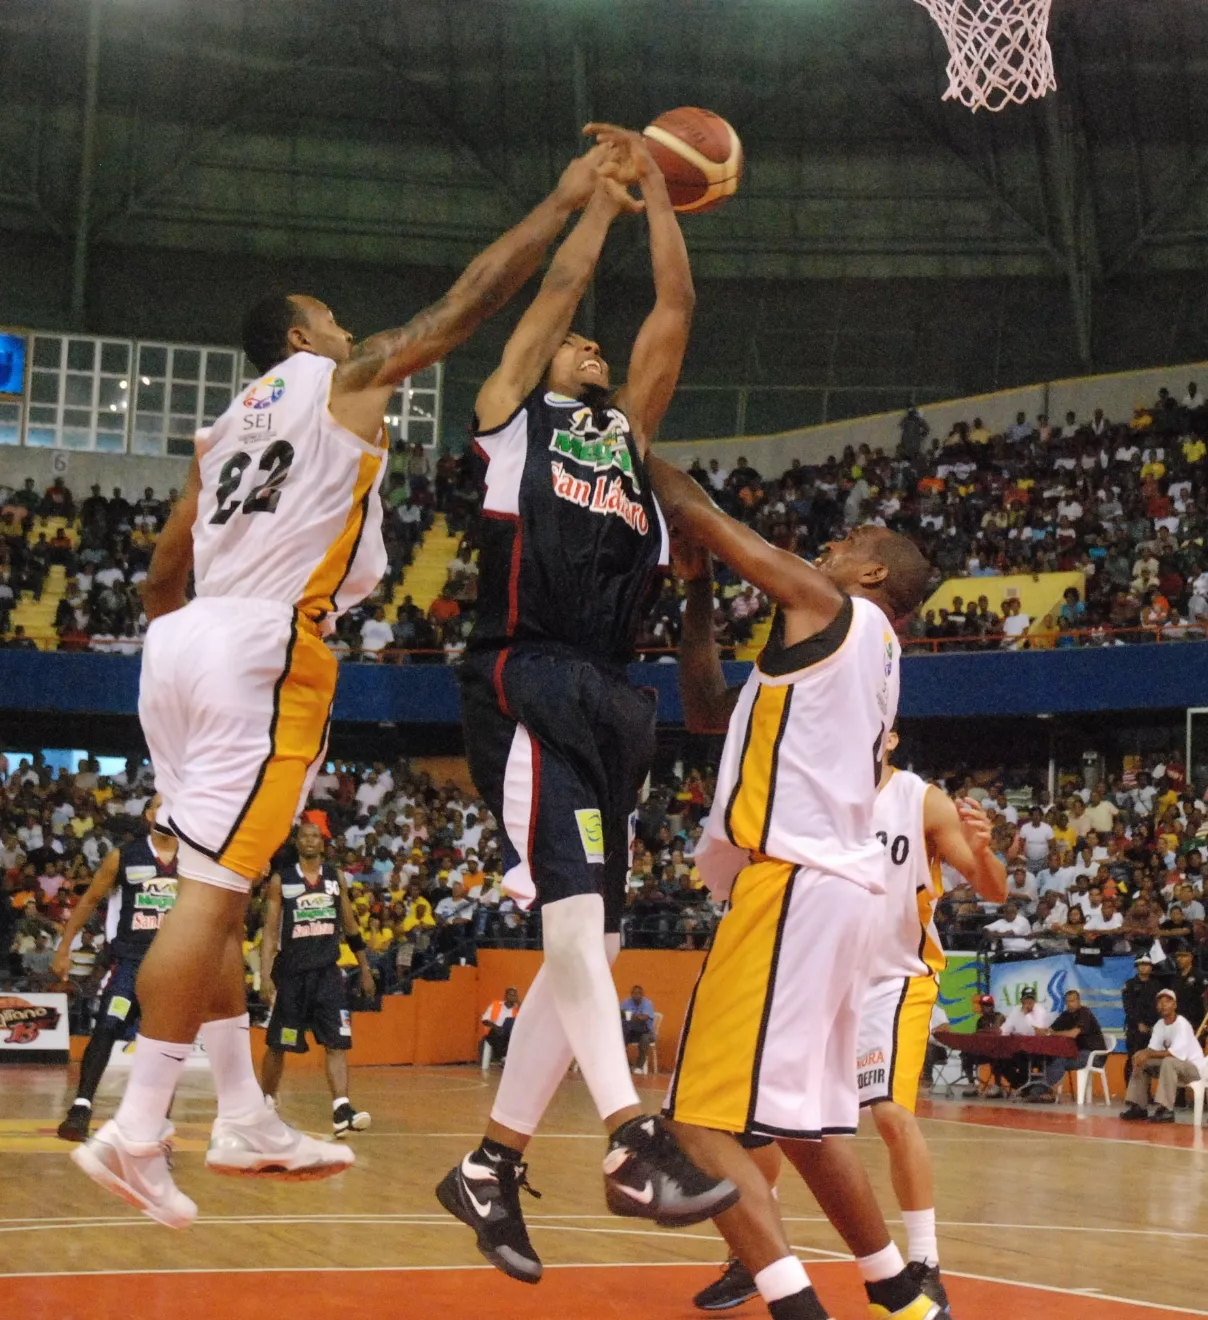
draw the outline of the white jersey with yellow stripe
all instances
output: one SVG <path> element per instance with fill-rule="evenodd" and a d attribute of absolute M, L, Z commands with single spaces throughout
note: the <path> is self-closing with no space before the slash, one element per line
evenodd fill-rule
<path fill-rule="evenodd" d="M 328 406 L 335 361 L 304 351 L 286 359 L 237 396 L 213 425 L 195 436 L 201 483 L 193 537 L 196 588 L 198 596 L 261 598 L 288 604 L 324 627 L 375 589 L 386 568 L 380 489 L 389 456 L 386 447 L 366 442 L 336 422 Z"/>
<path fill-rule="evenodd" d="M 929 791 L 940 792 L 913 772 L 896 770 L 888 774 L 878 794 L 873 815 L 875 830 L 883 846 L 886 887 L 883 931 L 878 943 L 872 971 L 872 979 L 928 976 L 943 971 L 946 961 L 934 920 L 935 908 L 944 891 L 939 860 L 928 855 L 924 817 L 925 797 Z"/>
<path fill-rule="evenodd" d="M 835 621 L 820 633 L 788 648 L 780 640 L 784 627 L 778 616 L 770 642 L 754 667 L 733 712 L 722 757 L 714 804 L 695 860 L 714 895 L 722 894 L 747 857 L 774 859 L 838 875 L 875 892 L 883 892 L 885 880 L 881 846 L 874 833 L 873 816 L 884 738 L 895 720 L 899 688 L 900 649 L 890 621 L 872 601 L 846 597 Z"/>

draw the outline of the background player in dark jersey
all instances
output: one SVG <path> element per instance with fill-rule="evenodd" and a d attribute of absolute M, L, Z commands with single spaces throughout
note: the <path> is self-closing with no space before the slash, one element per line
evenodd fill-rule
<path fill-rule="evenodd" d="M 85 1142 L 89 1134 L 93 1100 L 116 1042 L 133 1040 L 141 1014 L 135 988 L 139 968 L 164 916 L 175 901 L 177 838 L 156 826 L 155 817 L 161 800 L 156 794 L 143 811 L 149 834 L 110 851 L 102 862 L 92 882 L 70 916 L 51 965 L 59 979 L 67 978 L 72 945 L 102 901 L 108 899 L 106 954 L 112 958 L 91 1040 L 84 1053 L 75 1100 L 57 1131 L 60 1139 Z"/>
<path fill-rule="evenodd" d="M 295 832 L 296 857 L 271 876 L 266 908 L 262 951 L 262 991 L 272 1004 L 261 1074 L 262 1089 L 275 1107 L 287 1053 L 308 1053 L 307 1030 L 325 1050 L 326 1073 L 332 1096 L 334 1134 L 339 1137 L 370 1127 L 370 1114 L 355 1110 L 349 1099 L 347 1052 L 353 1043 L 344 977 L 338 967 L 341 929 L 358 960 L 362 995 L 372 999 L 376 989 L 363 942 L 342 876 L 324 861 L 325 845 L 319 826 L 305 821 Z"/>
<path fill-rule="evenodd" d="M 535 1284 L 543 1271 L 524 1226 L 517 1189 L 525 1184 L 524 1150 L 573 1057 L 577 1060 L 611 1139 L 604 1165 L 607 1198 L 613 1211 L 679 1225 L 699 1222 L 737 1197 L 732 1184 L 704 1176 L 687 1160 L 658 1118 L 644 1116 L 629 1071 L 611 974 L 630 854 L 630 820 L 654 750 L 654 696 L 630 687 L 625 672 L 650 587 L 668 558 L 665 527 L 645 474 L 644 455 L 675 389 L 688 337 L 695 297 L 687 254 L 663 179 L 639 135 L 606 126 L 588 126 L 619 157 L 619 176 L 640 184 L 648 217 L 656 301 L 634 344 L 626 386 L 611 397 L 609 370 L 594 342 L 568 331 L 614 219 L 640 205 L 613 179 L 603 179 L 476 400 L 475 446 L 488 463 L 481 528 L 477 619 L 461 674 L 465 739 L 472 776 L 505 833 L 505 889 L 525 905 L 541 904 L 545 961 L 517 1018 L 498 1095 L 483 1143 L 448 1174 L 436 1191 L 443 1206 L 474 1229 L 483 1255 L 511 1277 Z"/>

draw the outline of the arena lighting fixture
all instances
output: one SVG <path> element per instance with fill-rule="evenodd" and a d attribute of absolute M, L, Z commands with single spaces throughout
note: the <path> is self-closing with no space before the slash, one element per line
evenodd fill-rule
<path fill-rule="evenodd" d="M 151 380 L 148 376 L 143 376 L 139 378 L 142 385 L 151 385 Z"/>
<path fill-rule="evenodd" d="M 124 380 L 119 381 L 119 388 L 124 391 L 129 389 L 128 381 L 123 379 Z"/>

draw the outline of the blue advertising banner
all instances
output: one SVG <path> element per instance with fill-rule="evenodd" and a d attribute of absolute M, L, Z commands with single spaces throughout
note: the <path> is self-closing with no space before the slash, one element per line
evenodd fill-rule
<path fill-rule="evenodd" d="M 1064 994 L 1071 989 L 1079 991 L 1084 1006 L 1092 1011 L 1105 1031 L 1122 1034 L 1124 1029 L 1124 1017 L 1121 992 L 1126 981 L 1134 974 L 1135 966 L 1132 956 L 1105 958 L 1101 967 L 1078 965 L 1072 955 L 1067 954 L 1037 959 L 991 965 L 991 990 L 998 1011 L 1006 1014 L 1019 1004 L 1022 990 L 1029 986 L 1035 988 L 1039 1002 L 1055 1016 L 1064 1010 Z"/>

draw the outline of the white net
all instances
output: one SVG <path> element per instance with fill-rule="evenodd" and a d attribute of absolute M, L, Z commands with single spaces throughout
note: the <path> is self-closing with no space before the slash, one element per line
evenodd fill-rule
<path fill-rule="evenodd" d="M 950 53 L 947 71 L 950 83 L 943 99 L 957 99 L 974 111 L 981 108 L 997 111 L 1009 104 L 1040 97 L 1057 88 L 1047 31 L 1052 0 L 917 0 L 932 16 L 942 32 Z"/>

